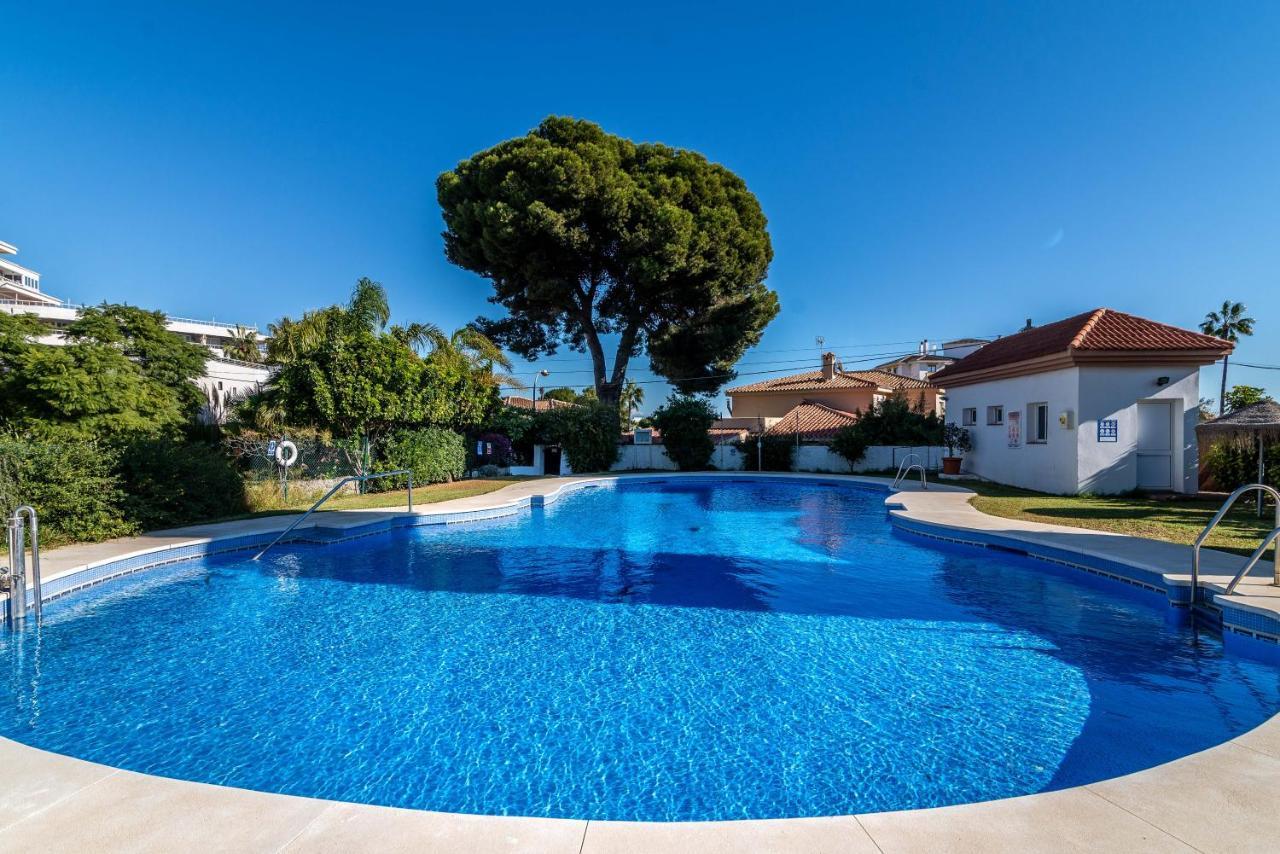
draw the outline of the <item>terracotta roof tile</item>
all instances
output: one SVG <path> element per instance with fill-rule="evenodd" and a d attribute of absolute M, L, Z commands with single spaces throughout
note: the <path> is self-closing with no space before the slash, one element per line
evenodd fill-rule
<path fill-rule="evenodd" d="M 1071 351 L 1210 351 L 1229 352 L 1233 345 L 1221 339 L 1106 308 L 1100 308 L 995 340 L 968 356 L 934 374 L 931 381 L 944 386 L 947 379 L 963 374 Z"/>
<path fill-rule="evenodd" d="M 794 437 L 799 432 L 801 440 L 818 441 L 829 440 L 840 429 L 855 423 L 859 419 L 856 414 L 843 411 L 812 401 L 805 401 L 789 411 L 778 421 L 765 431 L 765 435 Z"/>
<path fill-rule="evenodd" d="M 818 391 L 839 388 L 857 388 L 868 389 L 883 388 L 894 389 L 931 387 L 930 383 L 880 370 L 851 371 L 837 370 L 831 380 L 824 379 L 820 370 L 769 379 L 747 385 L 727 389 L 726 394 L 750 393 L 757 392 Z"/>
<path fill-rule="evenodd" d="M 579 404 L 548 398 L 542 398 L 537 401 L 537 411 L 543 411 L 561 408 L 576 408 Z M 533 400 L 527 397 L 517 396 L 507 396 L 502 398 L 502 403 L 507 406 L 522 409 L 534 409 Z"/>

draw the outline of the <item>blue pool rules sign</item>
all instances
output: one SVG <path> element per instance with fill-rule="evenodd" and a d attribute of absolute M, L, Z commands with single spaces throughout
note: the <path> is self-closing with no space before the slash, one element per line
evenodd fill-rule
<path fill-rule="evenodd" d="M 1100 419 L 1097 423 L 1097 441 L 1100 443 L 1114 443 L 1118 442 L 1118 419 Z"/>

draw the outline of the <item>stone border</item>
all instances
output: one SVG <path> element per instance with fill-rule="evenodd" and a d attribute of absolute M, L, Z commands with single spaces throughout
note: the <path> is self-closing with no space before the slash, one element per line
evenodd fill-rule
<path fill-rule="evenodd" d="M 0 761 L 6 771 L 0 789 L 0 851 L 50 850 L 169 851 L 401 851 L 671 852 L 756 850 L 810 852 L 1149 850 L 1190 851 L 1267 851 L 1280 835 L 1280 812 L 1274 809 L 1272 789 L 1280 778 L 1280 719 L 1280 715 L 1229 742 L 1145 771 L 1076 788 L 995 801 L 929 809 L 838 817 L 690 823 L 644 823 L 461 815 L 318 800 L 168 779 L 111 768 L 0 739 Z M 1151 541 L 986 516 L 968 505 L 968 490 L 934 485 L 927 493 L 911 486 L 886 498 L 894 524 L 910 532 L 982 545 L 1015 548 L 1087 570 L 1097 554 L 1147 588 L 1155 571 L 1166 594 L 1188 584 L 1175 572 L 1160 572 L 1181 548 Z M 404 524 L 437 524 L 508 515 L 595 482 L 629 479 L 660 480 L 683 476 L 664 473 L 531 481 L 415 514 L 362 511 L 317 514 L 305 537 L 312 542 L 363 536 Z M 49 553 L 50 584 L 69 578 L 63 594 L 87 579 L 78 576 L 132 560 L 140 563 L 124 573 L 179 560 L 183 549 L 242 539 L 239 549 L 269 541 L 292 517 L 163 532 L 134 540 Z M 691 477 L 791 478 L 887 486 L 875 477 L 751 474 L 695 475 Z M 1225 554 L 1206 567 L 1206 586 L 1217 585 Z M 1248 604 L 1254 613 L 1273 614 L 1266 595 Z M 1070 560 L 1051 556 L 1064 548 Z"/>

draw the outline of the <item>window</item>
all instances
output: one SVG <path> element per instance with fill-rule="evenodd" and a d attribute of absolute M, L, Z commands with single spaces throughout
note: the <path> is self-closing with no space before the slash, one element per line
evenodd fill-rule
<path fill-rule="evenodd" d="M 993 426 L 999 426 L 1004 424 L 1004 416 L 1003 405 L 987 406 L 987 424 Z"/>
<path fill-rule="evenodd" d="M 962 426 L 974 426 L 977 422 L 977 410 L 975 406 L 974 408 L 964 408 L 962 411 Z"/>
<path fill-rule="evenodd" d="M 1049 409 L 1047 403 L 1034 403 L 1028 405 L 1027 443 L 1047 443 L 1049 424 Z"/>

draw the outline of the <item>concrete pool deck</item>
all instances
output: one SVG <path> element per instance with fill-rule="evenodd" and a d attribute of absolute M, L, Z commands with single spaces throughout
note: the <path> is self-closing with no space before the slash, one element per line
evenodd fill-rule
<path fill-rule="evenodd" d="M 1280 782 L 1280 716 L 1224 744 L 1135 774 L 1061 791 L 942 808 L 826 818 L 694 823 L 643 823 L 462 815 L 324 801 L 175 780 L 121 770 L 0 740 L 0 851 L 256 851 L 609 852 L 681 852 L 1138 851 L 1250 852 L 1275 850 L 1280 834 L 1280 811 L 1274 808 L 1275 788 Z M 923 493 L 914 484 L 887 498 L 895 523 L 914 533 L 978 543 L 1016 543 L 1030 553 L 1068 564 L 1062 554 L 1078 555 L 1082 569 L 1101 561 L 1133 568 L 1144 586 L 1155 578 L 1174 588 L 1185 585 L 1190 548 L 1119 535 L 987 516 L 972 508 L 963 487 L 935 485 Z M 173 530 L 99 544 L 52 550 L 44 556 L 45 585 L 124 559 L 161 560 L 167 552 L 232 538 L 259 537 L 285 528 L 294 517 L 278 516 Z M 586 476 L 520 482 L 493 493 L 420 507 L 413 515 L 439 517 L 473 511 L 514 511 L 570 485 L 602 478 Z M 1232 598 L 1214 597 L 1222 605 L 1273 619 L 1280 615 L 1280 589 L 1268 587 L 1269 576 L 1257 571 Z M 319 512 L 300 530 L 355 531 L 408 515 L 395 509 Z M 1203 584 L 1211 590 L 1222 587 L 1244 558 L 1205 551 Z M 885 485 L 885 479 L 796 474 L 765 477 L 860 481 Z M 641 480 L 681 476 L 665 474 L 620 475 Z"/>

